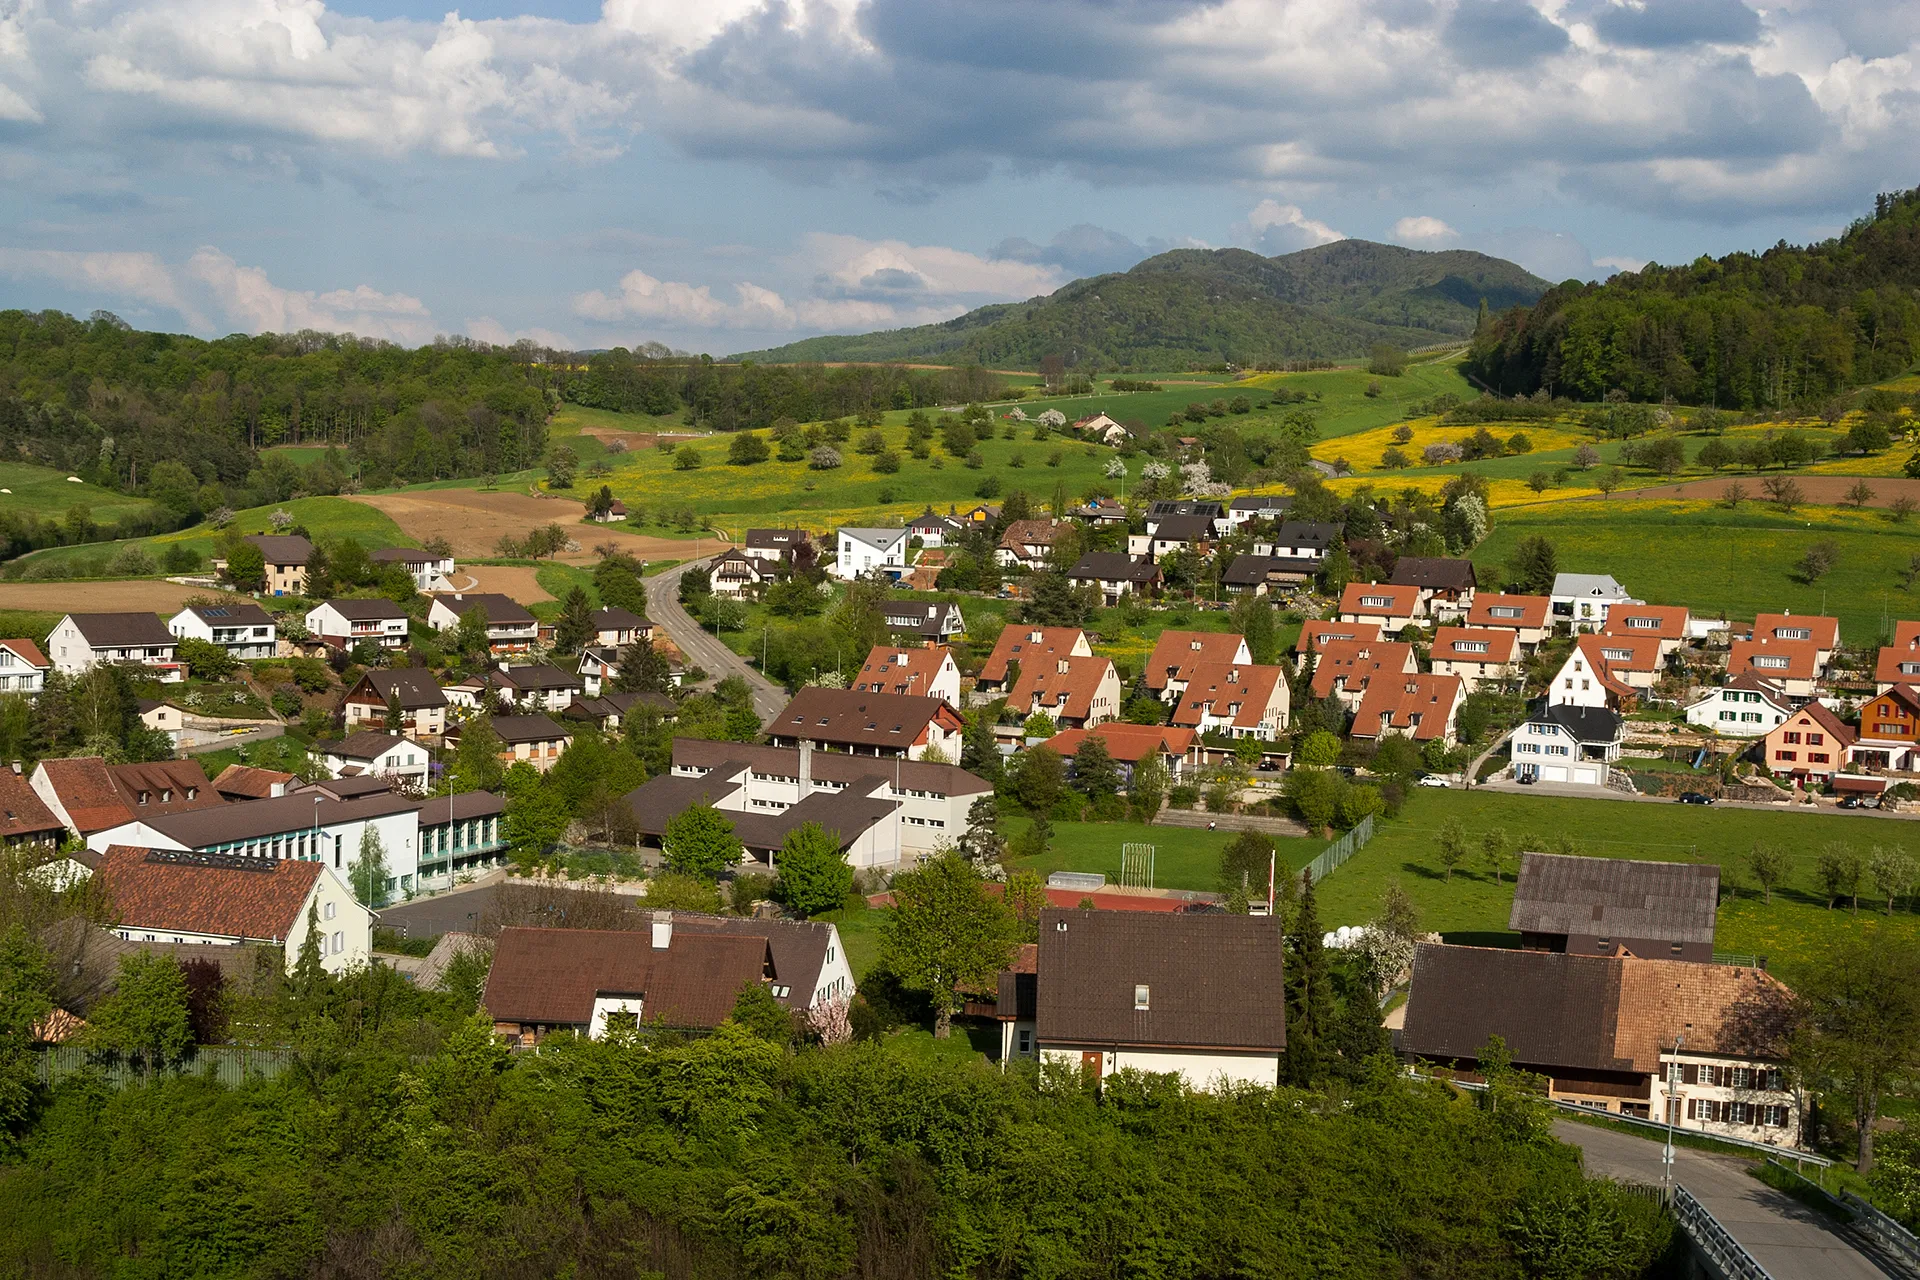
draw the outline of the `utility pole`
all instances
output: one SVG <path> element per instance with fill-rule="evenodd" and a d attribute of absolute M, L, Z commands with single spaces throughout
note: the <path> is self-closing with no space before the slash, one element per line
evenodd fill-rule
<path fill-rule="evenodd" d="M 1672 1198 L 1674 1151 L 1674 1131 L 1678 1106 L 1676 1089 L 1681 1077 L 1681 1068 L 1678 1057 L 1684 1042 L 1684 1035 L 1676 1035 L 1674 1050 L 1675 1060 L 1668 1064 L 1668 1086 L 1664 1102 L 1667 1124 L 1667 1138 L 1663 1155 L 1663 1187 L 1666 1199 L 1670 1204 Z"/>

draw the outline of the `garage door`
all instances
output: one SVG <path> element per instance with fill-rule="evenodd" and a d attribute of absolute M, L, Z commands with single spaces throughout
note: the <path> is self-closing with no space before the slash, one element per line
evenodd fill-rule
<path fill-rule="evenodd" d="M 1567 782 L 1567 770 L 1565 766 L 1555 765 L 1541 765 L 1540 770 L 1540 780 L 1544 782 Z"/>
<path fill-rule="evenodd" d="M 1600 785 L 1602 781 L 1599 768 L 1591 766 L 1574 766 L 1572 780 L 1576 783 L 1586 785 Z"/>

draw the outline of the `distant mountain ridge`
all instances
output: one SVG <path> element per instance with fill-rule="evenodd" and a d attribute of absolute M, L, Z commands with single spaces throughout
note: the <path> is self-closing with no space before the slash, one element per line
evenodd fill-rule
<path fill-rule="evenodd" d="M 1491 312 L 1532 304 L 1550 285 L 1512 263 L 1470 250 L 1422 251 L 1358 240 L 1345 240 L 1271 258 L 1241 249 L 1179 249 L 1148 258 L 1127 271 L 1076 280 L 1045 297 L 983 307 L 944 323 L 858 335 L 827 335 L 733 357 L 764 362 L 893 361 L 922 360 L 1031 368 L 1054 353 L 1075 364 L 1169 368 L 1197 361 L 1250 365 L 1288 360 L 1355 357 L 1380 341 L 1410 348 L 1472 335 L 1483 299 Z"/>

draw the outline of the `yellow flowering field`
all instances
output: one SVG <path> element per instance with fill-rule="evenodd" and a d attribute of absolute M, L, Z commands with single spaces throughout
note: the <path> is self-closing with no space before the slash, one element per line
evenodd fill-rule
<path fill-rule="evenodd" d="M 1381 457 L 1388 448 L 1398 448 L 1418 464 L 1423 450 L 1430 445 L 1440 443 L 1462 443 L 1478 431 L 1478 426 L 1442 425 L 1437 417 L 1425 417 L 1338 438 L 1320 440 L 1309 450 L 1313 457 L 1328 461 L 1343 457 L 1356 468 L 1370 469 L 1379 466 Z M 1487 430 L 1504 441 L 1516 434 L 1526 434 L 1535 453 L 1572 448 L 1591 441 L 1591 436 L 1571 429 L 1564 424 L 1499 424 L 1487 424 Z M 1403 427 L 1410 428 L 1413 433 L 1412 441 L 1397 445 L 1392 436 Z"/>

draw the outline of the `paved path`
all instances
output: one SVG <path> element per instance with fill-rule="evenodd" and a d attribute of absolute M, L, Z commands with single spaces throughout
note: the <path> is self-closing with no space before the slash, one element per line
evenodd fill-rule
<path fill-rule="evenodd" d="M 1474 789 L 1511 794 L 1589 799 L 1601 799 L 1636 803 L 1674 805 L 1680 803 L 1676 797 L 1621 792 L 1610 787 L 1595 787 L 1550 783 L 1519 784 L 1507 773 L 1477 784 Z M 1920 820 L 1920 810 L 1889 811 L 1874 809 L 1844 809 L 1833 803 L 1814 804 L 1717 799 L 1714 807 L 1745 809 L 1776 813 L 1809 813 L 1849 817 L 1912 821 Z"/>
<path fill-rule="evenodd" d="M 678 602 L 680 578 L 691 567 L 708 565 L 708 559 L 684 563 L 645 580 L 649 618 L 662 626 L 688 660 L 719 679 L 735 674 L 744 679 L 752 691 L 754 707 L 763 724 L 770 721 L 787 705 L 789 698 L 784 689 L 767 680 L 741 657 L 703 629 Z"/>
<path fill-rule="evenodd" d="M 1776 1280 L 1883 1280 L 1887 1275 L 1840 1234 L 1831 1219 L 1753 1178 L 1747 1161 L 1676 1146 L 1674 1176 Z M 1652 1185 L 1661 1183 L 1663 1143 L 1635 1134 L 1565 1120 L 1554 1122 L 1555 1137 L 1583 1148 L 1588 1173 Z"/>

